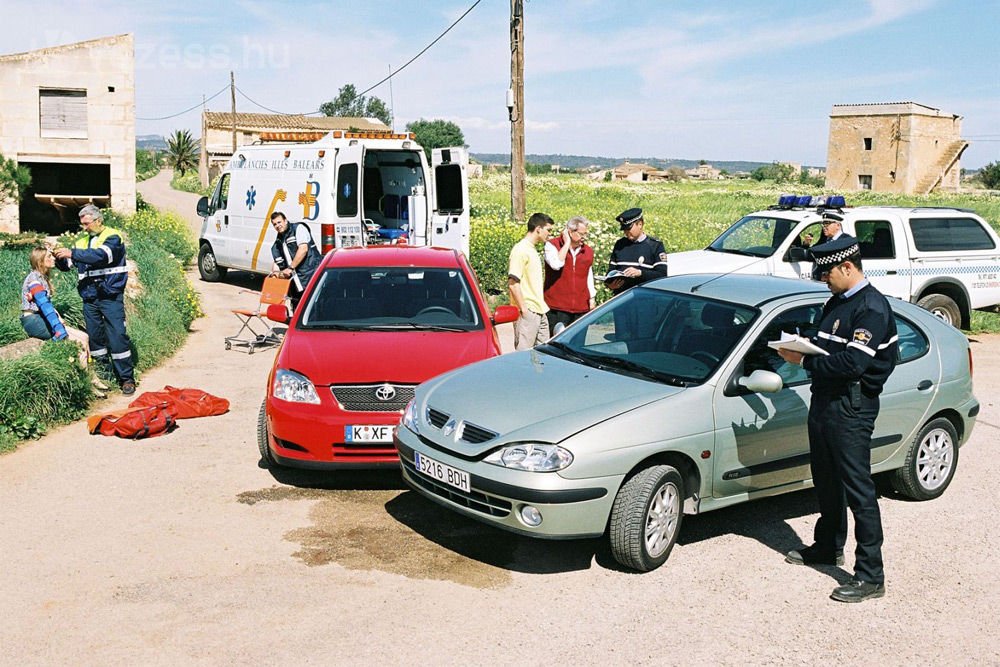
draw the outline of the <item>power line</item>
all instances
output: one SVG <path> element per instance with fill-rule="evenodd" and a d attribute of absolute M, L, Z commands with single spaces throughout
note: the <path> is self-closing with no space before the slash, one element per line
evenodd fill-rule
<path fill-rule="evenodd" d="M 419 52 L 398 69 L 394 71 L 390 70 L 390 74 L 379 81 L 361 92 L 356 94 L 353 100 L 363 96 L 387 81 L 391 80 L 395 76 L 415 61 L 439 41 L 470 13 L 482 0 L 474 0 L 476 1 L 439 35 Z M 292 113 L 275 110 L 257 102 L 251 98 L 237 86 L 236 89 L 243 97 L 253 104 L 267 111 L 281 115 L 292 116 L 301 115 L 306 116 L 321 113 L 318 109 L 306 112 Z"/>
<path fill-rule="evenodd" d="M 213 99 L 224 92 L 229 88 L 228 84 L 210 97 L 205 99 L 189 108 L 177 113 L 161 117 L 150 118 L 142 117 L 136 117 L 136 120 L 151 121 L 165 120 L 168 119 L 183 115 L 191 111 Z"/>

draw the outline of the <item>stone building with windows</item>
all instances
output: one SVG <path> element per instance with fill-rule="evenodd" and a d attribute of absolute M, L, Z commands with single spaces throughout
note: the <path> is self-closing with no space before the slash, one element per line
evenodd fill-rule
<path fill-rule="evenodd" d="M 913 102 L 834 105 L 831 112 L 825 186 L 840 192 L 866 190 L 910 194 L 927 194 L 934 190 L 956 191 L 959 185 L 961 155 L 970 144 L 961 137 L 961 116 Z"/>
<path fill-rule="evenodd" d="M 301 115 L 203 111 L 202 118 L 201 156 L 199 166 L 199 174 L 202 185 L 207 186 L 222 170 L 233 155 L 234 136 L 237 147 L 259 143 L 263 132 L 272 136 L 284 136 L 283 141 L 293 142 L 316 132 L 328 132 L 336 130 L 390 130 L 388 126 L 378 119 L 353 117 L 309 117 Z"/>
<path fill-rule="evenodd" d="M 77 210 L 87 202 L 126 213 L 135 212 L 135 137 L 134 42 L 131 33 L 26 52 L 0 56 L 0 153 L 30 170 L 33 182 L 19 205 L 11 200 L 0 202 L 0 231 L 11 232 L 34 230 L 57 233 L 77 224 Z"/>

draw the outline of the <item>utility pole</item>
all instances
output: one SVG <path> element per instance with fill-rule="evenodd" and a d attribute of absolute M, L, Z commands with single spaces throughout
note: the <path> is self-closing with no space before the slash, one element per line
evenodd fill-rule
<path fill-rule="evenodd" d="M 234 76 L 234 72 L 231 70 L 231 101 L 232 123 L 232 147 L 233 155 L 235 155 L 237 148 L 236 125 L 236 97 Z"/>
<path fill-rule="evenodd" d="M 524 45 L 523 38 L 523 0 L 511 0 L 510 36 L 511 52 L 511 86 L 508 92 L 508 107 L 511 124 L 511 215 L 513 220 L 520 222 L 526 219 L 525 187 L 525 164 L 523 84 Z"/>

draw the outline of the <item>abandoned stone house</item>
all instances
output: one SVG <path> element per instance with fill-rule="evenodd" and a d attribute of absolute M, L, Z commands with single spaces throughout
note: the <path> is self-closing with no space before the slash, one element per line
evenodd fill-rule
<path fill-rule="evenodd" d="M 250 113 L 237 112 L 234 117 L 233 112 L 220 112 L 204 111 L 202 115 L 201 155 L 199 173 L 202 185 L 207 186 L 221 171 L 234 153 L 234 138 L 237 147 L 261 142 L 264 133 L 272 139 L 289 142 L 314 140 L 313 135 L 317 132 L 329 132 L 335 130 L 386 130 L 391 129 L 378 119 L 353 117 L 309 117 L 301 115 Z"/>
<path fill-rule="evenodd" d="M 77 223 L 76 213 L 83 204 L 92 203 L 127 213 L 135 212 L 134 41 L 130 33 L 14 54 L 0 56 L 0 152 L 7 159 L 12 159 L 30 170 L 33 182 L 19 205 L 12 200 L 0 201 L 0 231 L 13 232 L 28 230 L 58 232 Z"/>
<path fill-rule="evenodd" d="M 914 102 L 834 105 L 831 112 L 825 187 L 838 191 L 872 190 L 908 194 L 927 194 L 936 189 L 954 191 L 959 187 L 960 157 L 970 143 L 961 138 L 961 117 Z"/>

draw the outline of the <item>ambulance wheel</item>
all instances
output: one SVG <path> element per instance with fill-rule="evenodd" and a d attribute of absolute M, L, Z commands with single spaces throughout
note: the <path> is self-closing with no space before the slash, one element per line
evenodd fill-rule
<path fill-rule="evenodd" d="M 217 282 L 222 280 L 226 275 L 228 268 L 218 265 L 214 252 L 208 242 L 201 245 L 198 256 L 198 266 L 201 279 L 207 282 Z"/>
<path fill-rule="evenodd" d="M 269 447 L 269 437 L 267 425 L 266 408 L 266 397 L 261 405 L 258 418 L 257 433 L 258 446 L 262 464 L 266 469 L 276 465 L 275 461 Z"/>
<path fill-rule="evenodd" d="M 917 305 L 932 313 L 934 316 L 951 325 L 957 328 L 961 326 L 961 312 L 959 307 L 954 300 L 947 296 L 942 294 L 930 294 L 918 300 Z"/>

